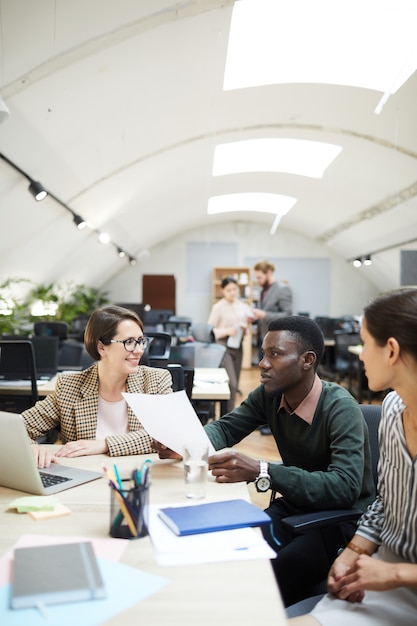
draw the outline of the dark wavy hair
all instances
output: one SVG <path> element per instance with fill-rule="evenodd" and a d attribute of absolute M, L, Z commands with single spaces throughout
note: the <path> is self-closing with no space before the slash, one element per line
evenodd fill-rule
<path fill-rule="evenodd" d="M 268 326 L 268 331 L 286 331 L 295 337 L 299 352 L 299 355 L 309 351 L 316 353 L 315 369 L 317 369 L 318 365 L 323 357 L 325 348 L 324 340 L 324 336 L 322 331 L 316 322 L 305 316 L 299 316 L 296 315 L 277 318 L 271 321 Z"/>
<path fill-rule="evenodd" d="M 364 317 L 366 321 L 367 329 L 379 346 L 384 346 L 389 338 L 392 337 L 396 339 L 402 351 L 411 355 L 417 361 L 417 288 L 401 288 L 381 294 L 372 300 L 364 309 Z"/>
<path fill-rule="evenodd" d="M 238 284 L 237 280 L 233 277 L 232 276 L 228 276 L 224 278 L 223 278 L 221 282 L 221 288 L 224 289 L 228 284 L 232 283 L 237 285 Z"/>

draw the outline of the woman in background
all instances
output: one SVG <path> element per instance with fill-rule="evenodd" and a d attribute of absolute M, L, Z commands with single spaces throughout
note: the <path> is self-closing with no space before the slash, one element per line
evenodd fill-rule
<path fill-rule="evenodd" d="M 235 406 L 243 355 L 242 344 L 243 338 L 253 317 L 252 310 L 249 306 L 239 300 L 240 293 L 237 281 L 234 277 L 228 276 L 222 280 L 221 285 L 223 296 L 220 300 L 213 305 L 208 321 L 213 327 L 216 342 L 226 346 L 226 353 L 224 357 L 223 364 L 229 376 L 230 398 L 228 402 L 228 411 L 231 411 Z"/>
<path fill-rule="evenodd" d="M 39 467 L 48 467 L 52 461 L 56 462 L 62 457 L 74 457 L 97 454 L 108 454 L 112 456 L 146 454 L 152 451 L 151 439 L 123 397 L 122 392 L 164 394 L 172 392 L 172 380 L 169 371 L 138 365 L 149 340 L 143 336 L 143 323 L 135 312 L 118 306 L 107 306 L 96 310 L 91 314 L 85 332 L 84 342 L 87 352 L 96 362 L 89 368 L 78 373 L 62 374 L 58 376 L 55 392 L 22 413 L 28 434 L 34 444 L 33 450 Z M 54 454 L 49 445 L 39 445 L 35 443 L 38 438 L 52 430 L 57 428 L 62 446 Z"/>
<path fill-rule="evenodd" d="M 335 561 L 328 576 L 328 595 L 307 615 L 289 620 L 290 626 L 345 626 L 407 626 L 417 623 L 417 376 L 417 289 L 406 288 L 394 291 L 377 298 L 365 308 L 361 332 L 363 348 L 360 358 L 364 364 L 369 386 L 374 391 L 393 389 L 385 398 L 382 405 L 382 416 L 379 430 L 380 458 L 378 469 L 378 496 L 359 521 L 356 533 L 352 540 Z"/>

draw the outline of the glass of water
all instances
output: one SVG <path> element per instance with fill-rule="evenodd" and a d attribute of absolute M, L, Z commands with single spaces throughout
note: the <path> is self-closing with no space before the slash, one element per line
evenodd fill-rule
<path fill-rule="evenodd" d="M 184 446 L 183 455 L 185 490 L 185 495 L 189 498 L 200 499 L 206 497 L 206 488 L 208 472 L 208 445 L 194 444 L 191 443 Z"/>

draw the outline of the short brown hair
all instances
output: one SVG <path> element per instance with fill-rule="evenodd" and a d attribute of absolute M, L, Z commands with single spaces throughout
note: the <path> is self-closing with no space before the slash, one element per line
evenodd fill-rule
<path fill-rule="evenodd" d="M 254 269 L 256 271 L 260 271 L 266 274 L 269 271 L 274 272 L 275 270 L 275 266 L 267 260 L 262 260 L 264 261 L 260 261 L 255 264 Z"/>
<path fill-rule="evenodd" d="M 88 353 L 95 361 L 99 361 L 101 357 L 98 351 L 97 346 L 100 340 L 108 344 L 112 338 L 116 335 L 119 323 L 124 320 L 131 320 L 137 323 L 143 332 L 143 324 L 140 318 L 134 311 L 118 306 L 104 306 L 93 311 L 89 319 L 85 330 L 84 341 L 85 347 Z"/>

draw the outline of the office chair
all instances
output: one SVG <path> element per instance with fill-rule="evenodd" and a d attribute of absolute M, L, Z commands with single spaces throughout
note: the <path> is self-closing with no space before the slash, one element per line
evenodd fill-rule
<path fill-rule="evenodd" d="M 172 388 L 173 392 L 184 390 L 184 371 L 181 365 L 177 364 L 168 364 L 166 368 L 170 373 L 172 378 Z"/>
<path fill-rule="evenodd" d="M 342 527 L 345 522 L 357 521 L 362 516 L 362 511 L 355 509 L 337 510 L 322 511 L 300 515 L 296 515 L 283 519 L 283 523 L 295 533 L 310 529 L 319 528 L 327 541 L 330 537 L 332 541 L 337 541 L 336 546 L 343 547 L 347 544 Z M 376 489 L 378 475 L 377 470 L 379 459 L 379 453 L 378 430 L 381 417 L 381 405 L 361 404 L 361 409 L 368 428 L 371 457 L 372 473 Z M 311 588 L 308 597 L 287 608 L 287 617 L 296 617 L 310 612 L 315 605 L 325 594 L 327 590 L 326 579 Z M 275 496 L 271 495 L 271 502 Z"/>
<path fill-rule="evenodd" d="M 170 334 L 165 332 L 160 332 L 152 331 L 145 334 L 150 339 L 150 343 L 146 349 L 142 358 L 141 363 L 156 367 L 160 367 L 164 368 L 168 365 L 172 341 L 172 338 Z"/>
<path fill-rule="evenodd" d="M 195 358 L 194 367 L 209 368 L 218 368 L 222 366 L 223 359 L 226 352 L 226 348 L 223 344 L 212 343 L 194 342 L 195 350 Z"/>
<path fill-rule="evenodd" d="M 70 338 L 80 342 L 84 342 L 84 335 L 86 326 L 88 322 L 89 316 L 78 316 L 73 319 L 71 323 L 70 331 L 69 336 Z"/>
<path fill-rule="evenodd" d="M 61 341 L 66 339 L 68 334 L 68 324 L 63 321 L 52 322 L 48 321 L 39 321 L 34 323 L 34 334 L 38 336 L 40 335 L 53 336 L 57 336 Z"/>
<path fill-rule="evenodd" d="M 0 377 L 1 385 L 7 387 L 7 393 L 0 393 L 0 406 L 2 410 L 16 413 L 20 413 L 34 405 L 38 399 L 37 375 L 34 352 L 32 343 L 28 340 L 19 341 L 7 340 L 0 340 Z M 13 393 L 13 385 L 21 381 L 26 381 L 29 393 L 22 395 Z"/>
<path fill-rule="evenodd" d="M 184 339 L 189 337 L 191 333 L 190 329 L 192 324 L 192 319 L 188 317 L 170 316 L 167 321 L 163 322 L 164 331 L 177 338 L 178 341 L 184 340 Z"/>
<path fill-rule="evenodd" d="M 57 373 L 58 367 L 58 361 L 59 339 L 57 336 L 36 335 L 30 338 L 33 347 L 35 358 L 35 362 L 38 379 L 50 379 Z"/>
<path fill-rule="evenodd" d="M 82 362 L 81 364 L 84 349 L 84 345 L 80 342 L 69 340 L 65 340 L 60 343 L 58 354 L 58 371 L 73 370 L 82 370 Z"/>
<path fill-rule="evenodd" d="M 145 304 L 143 311 L 143 315 L 142 319 L 144 326 L 144 331 L 145 335 L 149 335 L 149 332 L 160 331 L 162 332 L 164 322 L 168 321 L 170 316 L 174 315 L 174 311 L 170 309 L 147 309 Z"/>
<path fill-rule="evenodd" d="M 191 329 L 191 336 L 197 341 L 205 343 L 214 343 L 215 341 L 214 330 L 213 332 L 214 325 L 206 323 L 196 323 L 192 324 Z"/>
<path fill-rule="evenodd" d="M 354 361 L 348 349 L 349 346 L 353 346 L 361 344 L 361 339 L 359 333 L 340 330 L 334 331 L 335 349 L 335 357 L 334 368 L 338 384 L 348 376 L 350 383 L 353 376 L 358 377 L 358 363 Z"/>

